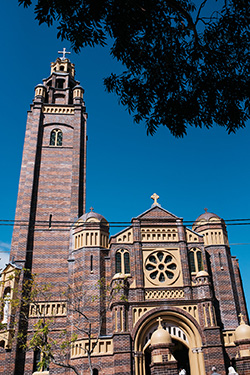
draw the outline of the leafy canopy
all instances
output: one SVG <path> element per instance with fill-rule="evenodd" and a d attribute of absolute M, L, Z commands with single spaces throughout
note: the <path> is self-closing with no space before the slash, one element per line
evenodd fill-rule
<path fill-rule="evenodd" d="M 119 75 L 113 74 L 104 80 L 107 91 L 116 93 L 120 101 L 134 117 L 136 123 L 145 121 L 148 134 L 153 134 L 160 125 L 167 126 L 172 134 L 177 137 L 186 135 L 187 126 L 204 127 L 208 128 L 216 124 L 225 127 L 229 134 L 244 126 L 249 117 L 250 40 L 249 36 L 250 14 L 250 0 L 214 0 L 212 12 L 211 0 L 198 0 L 194 3 L 189 0 L 19 0 L 25 7 L 35 3 L 35 11 L 37 20 L 50 26 L 55 20 L 58 24 L 58 38 L 70 40 L 74 51 L 79 52 L 81 48 L 86 46 L 105 45 L 108 37 L 113 41 L 110 51 L 111 55 L 123 64 L 125 71 Z"/>

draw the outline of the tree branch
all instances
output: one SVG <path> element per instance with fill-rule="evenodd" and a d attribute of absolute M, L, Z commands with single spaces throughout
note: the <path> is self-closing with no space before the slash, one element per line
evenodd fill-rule
<path fill-rule="evenodd" d="M 187 20 L 188 24 L 188 26 L 194 33 L 194 35 L 196 43 L 198 43 L 199 37 L 198 39 L 198 34 L 196 29 L 196 25 L 195 25 L 191 16 L 177 1 L 173 0 L 167 0 L 167 5 L 173 9 L 181 13 L 183 17 Z"/>
<path fill-rule="evenodd" d="M 207 0 L 204 0 L 201 4 L 198 10 L 196 19 L 195 24 L 196 26 L 200 18 L 199 17 L 202 9 L 205 5 L 207 2 Z"/>

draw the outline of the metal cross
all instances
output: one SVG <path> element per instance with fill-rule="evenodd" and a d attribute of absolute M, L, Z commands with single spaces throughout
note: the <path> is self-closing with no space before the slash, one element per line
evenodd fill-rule
<path fill-rule="evenodd" d="M 71 52 L 67 52 L 65 47 L 64 49 L 63 47 L 63 51 L 58 51 L 58 53 L 62 53 L 63 55 L 61 59 L 64 60 L 65 60 L 65 55 L 67 54 L 71 54 Z"/>
<path fill-rule="evenodd" d="M 95 210 L 94 209 L 93 207 L 90 207 L 90 210 L 91 212 Z"/>
<path fill-rule="evenodd" d="M 151 197 L 151 199 L 155 200 L 154 201 L 153 205 L 159 205 L 157 201 L 159 198 L 159 197 L 155 192 Z"/>

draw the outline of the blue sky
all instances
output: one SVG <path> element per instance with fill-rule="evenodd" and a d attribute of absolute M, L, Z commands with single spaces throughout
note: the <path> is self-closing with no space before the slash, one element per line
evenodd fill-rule
<path fill-rule="evenodd" d="M 210 130 L 190 129 L 184 139 L 174 139 L 166 128 L 160 128 L 154 137 L 147 136 L 144 124 L 135 125 L 125 109 L 119 105 L 116 97 L 105 92 L 102 79 L 120 68 L 105 48 L 87 48 L 78 55 L 71 53 L 70 60 L 76 64 L 76 76 L 85 90 L 85 99 L 88 115 L 87 186 L 87 208 L 93 206 L 96 212 L 103 214 L 110 221 L 128 221 L 150 207 L 152 203 L 150 197 L 155 191 L 160 197 L 159 202 L 163 207 L 186 220 L 195 220 L 207 208 L 225 219 L 250 218 L 249 138 L 250 134 L 250 125 L 234 134 L 227 135 L 226 131 L 217 127 Z M 1 116 L 0 161 L 1 180 L 0 189 L 0 219 L 14 219 L 17 193 L 27 112 L 34 95 L 34 86 L 50 75 L 50 63 L 58 57 L 57 51 L 65 47 L 70 51 L 70 43 L 57 41 L 55 29 L 37 25 L 31 9 L 18 8 L 17 0 L 11 0 L 1 5 L 0 24 L 1 41 L 0 54 L 1 89 L 0 112 Z M 250 287 L 248 283 L 250 241 L 249 226 L 228 226 L 229 240 L 232 245 L 231 252 L 239 258 L 247 300 L 250 301 Z M 0 226 L 0 269 L 7 260 L 11 240 L 12 226 Z"/>

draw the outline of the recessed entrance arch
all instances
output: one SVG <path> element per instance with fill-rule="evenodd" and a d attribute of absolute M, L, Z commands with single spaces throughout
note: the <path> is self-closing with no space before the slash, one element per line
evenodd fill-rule
<path fill-rule="evenodd" d="M 178 369 L 183 368 L 186 370 L 186 374 L 189 375 L 190 375 L 190 371 L 189 354 L 189 350 L 188 346 L 184 345 L 183 343 L 178 340 L 172 338 L 172 339 L 174 346 L 172 351 L 173 353 L 174 358 L 177 360 L 178 364 Z"/>
<path fill-rule="evenodd" d="M 198 326 L 192 317 L 177 308 L 172 309 L 168 308 L 162 309 L 157 308 L 151 310 L 149 314 L 145 314 L 136 324 L 134 332 L 135 373 L 135 375 L 150 375 L 150 353 L 149 349 L 150 345 L 150 339 L 152 334 L 157 328 L 157 323 L 156 319 L 160 317 L 163 319 L 162 326 L 169 331 L 173 342 L 175 344 L 173 348 L 173 354 L 178 363 L 179 367 L 185 367 L 188 375 L 205 375 L 205 370 L 203 354 L 201 349 L 202 345 L 202 341 Z"/>

